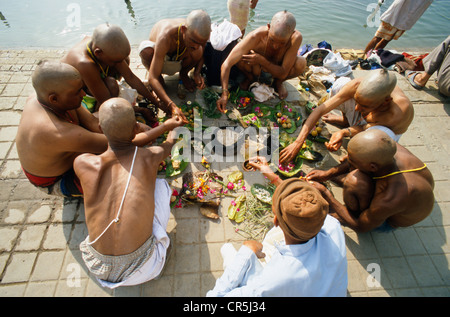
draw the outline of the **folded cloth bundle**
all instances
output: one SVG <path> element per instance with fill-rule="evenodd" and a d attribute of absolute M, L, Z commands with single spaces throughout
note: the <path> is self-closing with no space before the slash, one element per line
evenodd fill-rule
<path fill-rule="evenodd" d="M 223 51 L 231 42 L 241 37 L 242 35 L 241 31 L 238 26 L 224 19 L 224 20 L 221 24 L 214 23 L 211 25 L 211 29 L 210 42 L 214 49 L 219 51 Z"/>
<path fill-rule="evenodd" d="M 254 82 L 249 88 L 249 90 L 254 94 L 255 98 L 258 102 L 264 102 L 274 97 L 275 93 L 276 95 L 274 88 L 268 86 L 268 85 L 257 82 Z"/>
<path fill-rule="evenodd" d="M 272 202 L 272 209 L 278 220 L 280 226 L 284 233 L 296 241 L 301 242 L 307 241 L 317 235 L 321 229 L 329 209 L 327 201 L 321 196 L 320 192 L 305 181 L 295 178 L 290 178 L 278 185 L 273 195 Z"/>
<path fill-rule="evenodd" d="M 352 71 L 351 66 L 350 66 L 348 61 L 343 59 L 338 51 L 338 53 L 336 53 L 330 52 L 325 58 L 323 61 L 323 66 L 330 70 L 333 74 L 334 73 L 337 77 L 346 76 L 352 73 Z"/>
<path fill-rule="evenodd" d="M 388 67 L 394 64 L 399 61 L 403 61 L 404 60 L 404 56 L 401 54 L 397 54 L 388 50 L 379 49 L 378 51 L 377 49 L 377 53 L 381 60 L 381 65 L 385 67 Z"/>

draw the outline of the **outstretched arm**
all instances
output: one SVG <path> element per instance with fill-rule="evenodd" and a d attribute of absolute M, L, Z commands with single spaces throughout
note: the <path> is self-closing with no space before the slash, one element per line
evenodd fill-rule
<path fill-rule="evenodd" d="M 242 59 L 243 55 L 248 53 L 251 49 L 257 45 L 258 38 L 255 36 L 249 35 L 240 42 L 233 48 L 228 56 L 223 63 L 221 67 L 221 77 L 222 93 L 221 97 L 217 100 L 217 106 L 218 110 L 224 113 L 225 111 L 228 99 L 228 85 L 231 68 L 235 65 Z"/>
<path fill-rule="evenodd" d="M 171 131 L 177 127 L 183 125 L 182 120 L 178 116 L 174 116 L 158 126 L 154 128 L 149 129 L 143 132 L 138 133 L 132 141 L 134 145 L 139 146 L 144 146 L 154 141 L 161 135 L 168 131 Z"/>
<path fill-rule="evenodd" d="M 351 81 L 344 86 L 337 94 L 328 100 L 312 111 L 308 118 L 305 122 L 296 140 L 287 147 L 280 152 L 280 163 L 286 163 L 292 161 L 296 157 L 308 135 L 312 130 L 315 126 L 316 122 L 325 114 L 328 113 L 346 101 L 354 97 L 355 92 L 357 87 L 355 84 L 357 79 Z"/>

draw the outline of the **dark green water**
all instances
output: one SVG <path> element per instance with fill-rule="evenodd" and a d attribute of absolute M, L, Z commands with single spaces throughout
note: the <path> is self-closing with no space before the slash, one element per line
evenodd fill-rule
<path fill-rule="evenodd" d="M 184 17 L 193 9 L 204 9 L 209 13 L 213 22 L 220 22 L 229 17 L 225 0 L 111 0 L 88 1 L 24 0 L 11 1 L 0 0 L 0 48 L 26 48 L 30 47 L 69 48 L 86 34 L 90 34 L 97 25 L 106 22 L 121 25 L 132 44 L 136 45 L 148 37 L 149 31 L 155 22 L 163 18 Z M 367 18 L 371 11 L 368 5 L 375 5 L 378 0 L 307 0 L 301 1 L 275 0 L 260 0 L 255 10 L 251 11 L 251 17 L 247 30 L 249 31 L 269 22 L 274 13 L 285 9 L 293 13 L 297 20 L 297 29 L 303 33 L 305 43 L 316 44 L 324 39 L 332 44 L 333 48 L 348 48 L 363 49 L 376 32 L 376 26 L 368 25 Z M 397 41 L 392 41 L 387 48 L 408 50 L 433 48 L 449 35 L 450 23 L 450 0 L 435 0 L 412 29 L 408 31 Z M 394 0 L 386 0 L 381 9 L 382 14 Z"/>

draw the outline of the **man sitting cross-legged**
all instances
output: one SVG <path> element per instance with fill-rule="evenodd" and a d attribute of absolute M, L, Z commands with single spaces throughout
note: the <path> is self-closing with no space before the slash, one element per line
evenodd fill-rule
<path fill-rule="evenodd" d="M 172 192 L 165 179 L 157 179 L 158 165 L 168 156 L 175 141 L 172 130 L 183 123 L 177 115 L 169 119 L 159 126 L 170 132 L 165 142 L 159 146 L 139 147 L 132 143 L 139 128 L 136 122 L 133 109 L 125 99 L 113 98 L 101 105 L 99 113 L 100 126 L 108 140 L 108 150 L 100 155 L 84 154 L 77 157 L 74 163 L 74 169 L 80 180 L 84 193 L 86 223 L 89 235 L 80 245 L 83 258 L 90 271 L 103 286 L 114 288 L 120 286 L 141 284 L 158 276 L 163 268 L 170 241 L 166 231 L 170 213 L 170 199 Z"/>

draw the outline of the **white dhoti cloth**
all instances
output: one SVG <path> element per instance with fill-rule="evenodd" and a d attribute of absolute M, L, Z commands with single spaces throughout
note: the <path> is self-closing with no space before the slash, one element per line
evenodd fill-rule
<path fill-rule="evenodd" d="M 166 55 L 164 59 L 164 62 L 162 70 L 162 74 L 165 74 L 170 76 L 175 74 L 180 71 L 182 67 L 181 60 L 173 61 L 172 61 L 170 57 Z M 156 43 L 149 40 L 145 40 L 140 43 L 138 50 L 139 54 L 145 49 L 148 48 L 153 48 L 154 50 L 155 44 Z"/>
<path fill-rule="evenodd" d="M 352 98 L 339 105 L 336 109 L 341 111 L 346 118 L 350 126 L 363 125 L 367 124 L 362 116 L 361 113 L 355 110 L 356 105 L 356 101 Z M 348 77 L 341 77 L 335 81 L 332 87 L 330 98 L 337 94 L 347 83 L 352 80 Z"/>
<path fill-rule="evenodd" d="M 361 113 L 355 110 L 356 101 L 352 98 L 335 108 L 341 111 L 348 121 L 350 126 L 363 125 L 367 123 L 362 116 Z M 348 77 L 342 77 L 335 81 L 333 85 L 331 93 L 331 97 L 338 93 L 351 79 Z M 378 129 L 383 131 L 389 135 L 394 141 L 398 142 L 402 134 L 395 134 L 390 128 L 381 125 L 373 126 L 366 130 L 373 129 Z"/>
<path fill-rule="evenodd" d="M 115 283 L 103 280 L 97 277 L 98 282 L 104 287 L 107 287 L 113 289 L 122 286 L 130 286 L 144 283 L 157 277 L 161 272 L 164 266 L 166 257 L 166 253 L 170 243 L 169 237 L 166 231 L 170 215 L 170 199 L 172 192 L 167 182 L 163 179 L 156 179 L 155 190 L 154 194 L 155 200 L 155 209 L 153 223 L 154 249 L 150 257 L 136 270 L 120 282 Z M 86 252 L 86 247 L 90 248 L 84 243 L 89 240 L 89 235 L 83 243 L 79 246 L 82 252 Z"/>
<path fill-rule="evenodd" d="M 368 130 L 373 129 L 377 129 L 382 131 L 389 135 L 394 141 L 398 142 L 402 135 L 403 134 L 395 134 L 390 128 L 383 126 L 378 125 L 376 126 L 372 126 L 367 129 Z"/>

